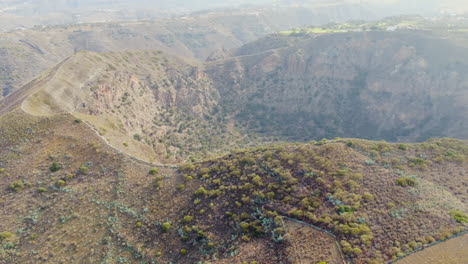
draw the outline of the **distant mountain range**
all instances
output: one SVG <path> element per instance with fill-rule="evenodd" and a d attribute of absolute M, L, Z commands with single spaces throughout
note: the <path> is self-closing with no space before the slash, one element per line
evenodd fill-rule
<path fill-rule="evenodd" d="M 341 9 L 361 9 L 353 18 L 366 20 L 396 15 L 409 14 L 427 15 L 465 13 L 468 9 L 467 1 L 457 0 L 442 1 L 436 0 L 423 1 L 419 0 L 410 0 L 406 1 L 396 0 L 379 1 L 371 0 L 335 0 L 331 1 L 315 0 L 294 1 L 290 0 L 265 1 L 261 0 L 251 1 L 238 0 L 224 1 L 201 0 L 197 1 L 179 0 L 175 1 L 163 0 L 158 1 L 142 0 L 131 1 L 127 0 L 36 0 L 32 1 L 6 0 L 0 2 L 0 31 L 7 31 L 19 28 L 28 28 L 39 25 L 52 25 L 110 21 L 157 19 L 206 10 L 229 8 L 271 8 L 276 7 L 280 8 L 299 7 L 315 9 L 322 9 L 326 7 L 341 7 Z M 369 17 L 369 13 L 374 14 Z"/>

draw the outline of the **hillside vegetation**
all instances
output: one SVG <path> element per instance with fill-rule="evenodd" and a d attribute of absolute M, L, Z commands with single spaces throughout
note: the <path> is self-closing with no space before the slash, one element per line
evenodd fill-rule
<path fill-rule="evenodd" d="M 452 214 L 457 210 L 466 211 L 466 183 L 462 179 L 466 166 L 467 142 L 445 139 L 436 139 L 421 144 L 403 145 L 357 140 L 341 140 L 292 145 L 281 145 L 240 151 L 196 165 L 181 167 L 186 179 L 201 177 L 202 185 L 194 193 L 195 208 L 188 209 L 183 215 L 193 216 L 197 225 L 214 238 L 221 236 L 216 230 L 217 221 L 211 222 L 197 211 L 209 208 L 219 210 L 219 214 L 231 220 L 232 233 L 237 230 L 241 241 L 261 238 L 281 243 L 284 232 L 278 216 L 282 214 L 319 226 L 335 234 L 345 254 L 353 259 L 353 263 L 377 263 L 394 258 L 424 245 L 464 230 L 465 220 L 456 220 Z"/>
<path fill-rule="evenodd" d="M 328 257 L 313 251 L 297 251 L 296 230 L 281 214 L 316 225 L 336 235 L 343 251 L 356 263 L 382 263 L 431 242 L 445 238 L 466 228 L 462 215 L 467 211 L 464 175 L 468 151 L 467 142 L 449 139 L 436 139 L 420 144 L 393 144 L 352 139 L 341 139 L 300 144 L 282 144 L 236 151 L 228 155 L 174 169 L 150 166 L 118 153 L 107 145 L 90 129 L 67 114 L 48 117 L 34 117 L 16 110 L 0 119 L 1 140 L 0 157 L 0 194 L 3 212 L 0 216 L 1 250 L 0 261 L 10 263 L 68 263 L 72 262 L 109 263 L 242 263 L 289 263 L 289 256 L 298 261 L 314 260 L 320 262 Z M 333 248 L 333 242 L 324 237 L 319 240 L 323 248 Z"/>
<path fill-rule="evenodd" d="M 221 52 L 204 63 L 156 50 L 109 52 L 79 51 L 0 101 L 0 263 L 210 263 L 214 264 L 331 263 L 347 260 L 357 264 L 386 263 L 422 247 L 466 231 L 468 227 L 467 189 L 468 147 L 467 71 L 465 33 L 434 30 L 376 30 L 366 31 L 288 34 L 275 34 L 228 52 Z M 432 248 L 426 259 L 437 261 L 442 243 Z M 418 252 L 412 259 L 425 259 Z M 460 245 L 460 253 L 468 246 Z"/>
<path fill-rule="evenodd" d="M 234 148 L 274 141 L 305 141 L 346 136 L 378 140 L 401 141 L 422 141 L 435 136 L 443 136 L 468 139 L 467 76 L 468 67 L 463 59 L 468 53 L 462 37 L 445 38 L 448 31 L 403 30 L 292 35 L 273 35 L 249 44 L 231 52 L 228 58 L 201 63 L 185 60 L 163 52 L 147 51 L 105 53 L 79 52 L 46 75 L 39 78 L 25 90 L 38 90 L 22 105 L 25 110 L 34 115 L 46 115 L 64 112 L 71 113 L 93 125 L 115 147 L 153 161 L 173 162 L 190 159 L 194 160 Z"/>

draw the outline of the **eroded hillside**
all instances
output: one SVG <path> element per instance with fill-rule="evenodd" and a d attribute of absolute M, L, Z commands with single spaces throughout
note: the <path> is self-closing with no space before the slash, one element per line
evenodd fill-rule
<path fill-rule="evenodd" d="M 148 161 L 174 163 L 191 158 L 200 158 L 218 152 L 224 152 L 237 147 L 256 143 L 256 140 L 239 129 L 234 122 L 221 113 L 219 93 L 203 70 L 203 65 L 189 64 L 173 56 L 166 55 L 161 52 L 147 52 L 102 53 L 82 52 L 70 58 L 59 67 L 40 79 L 31 89 L 36 90 L 22 105 L 22 109 L 33 115 L 46 116 L 62 113 L 70 113 L 92 125 L 110 144 L 124 152 L 134 155 Z"/>
<path fill-rule="evenodd" d="M 358 7 L 351 5 L 321 5 L 313 9 L 292 7 L 270 8 L 253 8 L 235 9 L 222 11 L 202 12 L 188 16 L 152 21 L 124 22 L 94 23 L 59 26 L 39 27 L 31 29 L 24 29 L 1 33 L 0 40 L 0 59 L 3 63 L 0 67 L 0 98 L 5 96 L 23 86 L 39 74 L 70 56 L 75 52 L 84 50 L 98 52 L 137 50 L 160 50 L 187 58 L 204 60 L 212 53 L 239 47 L 258 38 L 274 32 L 308 24 L 319 24 L 356 18 L 363 14 Z M 8 21 L 7 15 L 1 17 Z M 102 21 L 104 14 L 97 20 Z M 366 11 L 369 18 L 373 16 Z"/>
<path fill-rule="evenodd" d="M 465 45 L 430 31 L 416 30 L 401 30 L 395 32 L 381 31 L 275 36 L 247 45 L 237 52 L 238 56 L 221 61 L 212 62 L 207 65 L 207 71 L 222 98 L 221 104 L 228 112 L 237 114 L 236 119 L 253 131 L 268 135 L 274 135 L 290 140 L 305 140 L 345 136 L 396 141 L 416 141 L 435 136 L 447 136 L 468 139 L 467 104 L 467 65 L 462 58 L 468 57 L 468 49 Z"/>
<path fill-rule="evenodd" d="M 139 152 L 153 161 L 162 159 L 176 161 L 205 157 L 211 152 L 221 152 L 234 148 L 273 140 L 298 141 L 345 136 L 392 141 L 422 141 L 432 137 L 446 136 L 464 139 L 468 138 L 467 78 L 468 66 L 463 59 L 468 53 L 462 37 L 447 38 L 447 33 L 419 30 L 351 32 L 318 34 L 273 35 L 226 54 L 228 58 L 200 63 L 183 60 L 176 56 L 150 51 L 110 53 L 81 52 L 68 59 L 48 75 L 35 81 L 41 83 L 27 88 L 38 90 L 22 106 L 31 114 L 50 114 L 56 112 L 69 112 L 89 122 L 115 146 L 135 154 Z M 128 144 L 139 147 L 132 149 Z"/>

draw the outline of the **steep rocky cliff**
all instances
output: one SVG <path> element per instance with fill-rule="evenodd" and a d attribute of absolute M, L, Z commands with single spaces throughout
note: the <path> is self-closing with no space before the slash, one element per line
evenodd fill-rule
<path fill-rule="evenodd" d="M 165 157 L 164 162 L 205 156 L 211 152 L 223 151 L 234 147 L 274 140 L 306 141 L 320 138 L 349 137 L 395 141 L 421 141 L 431 137 L 445 137 L 468 138 L 468 88 L 468 65 L 464 59 L 468 57 L 468 49 L 458 41 L 429 31 L 417 30 L 400 30 L 319 34 L 309 34 L 297 36 L 272 36 L 225 54 L 229 58 L 201 63 L 189 62 L 161 52 L 139 52 L 103 53 L 81 52 L 70 58 L 54 71 L 50 73 L 23 105 L 23 109 L 33 114 L 40 115 L 69 112 L 90 122 L 117 147 L 129 152 L 128 142 L 143 146 L 132 151 L 144 156 Z"/>
<path fill-rule="evenodd" d="M 326 5 L 321 7 L 311 8 L 284 7 L 278 8 L 251 8 L 227 10 L 208 12 L 202 12 L 188 16 L 152 21 L 126 22 L 93 23 L 59 26 L 39 27 L 0 33 L 0 91 L 0 98 L 21 87 L 39 74 L 78 51 L 84 50 L 98 52 L 137 50 L 153 50 L 158 49 L 187 58 L 204 60 L 213 52 L 220 49 L 234 49 L 273 32 L 311 24 L 320 24 L 358 18 L 363 14 L 357 6 L 351 5 Z M 367 10 L 366 17 L 374 18 Z"/>
<path fill-rule="evenodd" d="M 166 55 L 159 51 L 151 52 L 141 52 L 103 53 L 81 52 L 67 59 L 62 65 L 41 78 L 39 83 L 30 89 L 35 90 L 22 105 L 23 110 L 33 115 L 46 116 L 62 113 L 73 113 L 77 118 L 82 119 L 90 124 L 115 147 L 150 161 L 173 162 L 192 157 L 201 157 L 214 152 L 231 149 L 249 143 L 248 138 L 235 127 L 232 121 L 221 115 L 219 104 L 220 98 L 218 90 L 213 86 L 210 78 L 203 70 L 203 65 L 187 63 L 177 57 Z"/>
<path fill-rule="evenodd" d="M 237 119 L 256 131 L 277 135 L 294 140 L 304 140 L 348 135 L 355 137 L 392 140 L 421 140 L 434 136 L 468 137 L 467 106 L 468 81 L 467 76 L 468 66 L 464 58 L 468 56 L 468 47 L 429 31 L 404 30 L 395 32 L 355 32 L 293 37 L 277 36 L 280 47 L 271 49 L 271 38 L 237 51 L 238 57 L 211 63 L 206 67 L 220 93 L 227 111 L 237 113 Z"/>

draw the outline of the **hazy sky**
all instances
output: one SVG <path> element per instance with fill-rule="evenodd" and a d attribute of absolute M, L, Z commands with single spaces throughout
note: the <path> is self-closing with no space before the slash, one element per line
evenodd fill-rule
<path fill-rule="evenodd" d="M 14 29 L 31 27 L 37 25 L 48 25 L 67 24 L 85 22 L 100 22 L 120 20 L 131 20 L 154 19 L 181 14 L 186 14 L 194 11 L 230 7 L 248 7 L 257 6 L 282 8 L 303 6 L 310 8 L 327 5 L 340 6 L 345 13 L 349 5 L 360 5 L 367 14 L 372 14 L 373 19 L 405 14 L 418 15 L 431 15 L 461 13 L 468 13 L 468 0 L 269 0 L 226 0 L 222 1 L 216 0 L 0 0 L 0 31 L 6 31 Z M 367 19 L 370 17 L 363 17 L 359 19 Z M 337 14 L 328 14 L 332 17 Z"/>
<path fill-rule="evenodd" d="M 56 11 L 69 9 L 88 8 L 128 8 L 143 9 L 147 8 L 168 9 L 177 9 L 181 10 L 186 9 L 207 9 L 219 7 L 251 5 L 312 5 L 318 3 L 356 3 L 366 5 L 370 4 L 385 7 L 391 7 L 395 9 L 434 10 L 441 7 L 460 8 L 466 8 L 468 5 L 468 0 L 273 0 L 269 1 L 265 0 L 225 0 L 221 1 L 217 0 L 0 0 L 0 7 L 5 8 L 14 7 L 18 10 L 22 9 L 37 10 L 52 10 Z"/>

